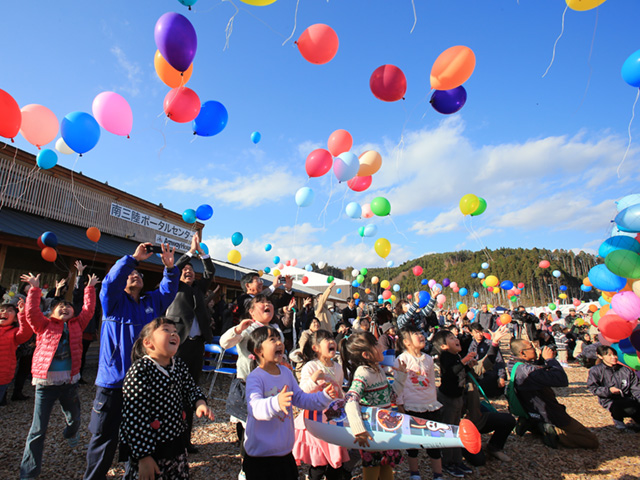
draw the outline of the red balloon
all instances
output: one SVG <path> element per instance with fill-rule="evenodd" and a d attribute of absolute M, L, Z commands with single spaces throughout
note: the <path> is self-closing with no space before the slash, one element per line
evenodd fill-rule
<path fill-rule="evenodd" d="M 617 342 L 630 336 L 638 322 L 630 322 L 617 315 L 610 310 L 606 315 L 602 316 L 598 322 L 598 328 L 605 337 L 613 342 Z"/>
<path fill-rule="evenodd" d="M 348 187 L 353 191 L 360 192 L 364 191 L 370 187 L 372 183 L 372 176 L 366 176 L 360 177 L 356 176 L 347 182 Z"/>
<path fill-rule="evenodd" d="M 303 276 L 302 281 L 303 284 L 306 284 L 308 281 L 309 280 L 307 276 Z"/>
<path fill-rule="evenodd" d="M 101 234 L 100 230 L 96 227 L 89 227 L 86 232 L 86 235 L 89 240 L 96 243 L 100 240 Z"/>
<path fill-rule="evenodd" d="M 305 167 L 307 173 L 309 177 L 319 177 L 324 175 L 332 168 L 333 162 L 333 158 L 330 152 L 324 149 L 316 149 L 307 156 Z"/>
<path fill-rule="evenodd" d="M 0 90 L 0 136 L 12 139 L 17 135 L 20 129 L 22 121 L 22 114 L 18 104 L 9 93 L 1 89 Z"/>
<path fill-rule="evenodd" d="M 40 249 L 44 249 L 46 246 L 42 241 L 42 239 L 40 235 L 37 240 L 37 244 Z"/>
<path fill-rule="evenodd" d="M 339 44 L 339 40 L 335 31 L 327 25 L 323 24 L 316 24 L 309 27 L 302 33 L 297 42 L 298 47 L 300 52 L 305 59 L 311 63 L 316 64 L 324 64 L 333 59 L 337 52 Z"/>
<path fill-rule="evenodd" d="M 333 132 L 329 138 L 328 143 L 328 148 L 330 152 L 334 157 L 338 156 L 342 153 L 350 151 L 353 144 L 353 140 L 351 135 L 348 131 L 343 129 L 340 129 Z"/>
<path fill-rule="evenodd" d="M 383 299 L 385 300 L 389 299 L 392 295 L 392 294 L 390 290 L 384 290 L 382 294 Z"/>
<path fill-rule="evenodd" d="M 57 257 L 57 253 L 55 249 L 54 248 L 45 246 L 41 251 L 41 255 L 43 259 L 49 262 L 53 262 L 55 261 Z"/>
<path fill-rule="evenodd" d="M 200 111 L 201 105 L 199 97 L 194 91 L 187 87 L 178 87 L 169 91 L 165 97 L 164 102 L 164 111 L 170 119 L 178 123 L 186 123 L 195 119 L 198 115 Z"/>
<path fill-rule="evenodd" d="M 417 265 L 415 266 L 414 266 L 412 270 L 414 275 L 417 276 L 418 276 L 422 275 L 423 271 L 423 269 L 421 266 Z"/>
<path fill-rule="evenodd" d="M 539 264 L 539 268 L 543 268 L 544 269 L 549 268 L 550 264 L 550 262 L 546 260 L 542 260 Z"/>
<path fill-rule="evenodd" d="M 406 78 L 401 69 L 393 65 L 382 65 L 373 72 L 370 78 L 370 88 L 375 97 L 384 101 L 391 102 L 399 100 L 404 97 L 407 87 Z"/>
<path fill-rule="evenodd" d="M 487 287 L 487 289 L 489 292 L 493 292 L 493 287 Z"/>
<path fill-rule="evenodd" d="M 525 284 L 521 282 L 517 284 L 517 288 L 519 289 L 523 289 L 525 286 Z"/>

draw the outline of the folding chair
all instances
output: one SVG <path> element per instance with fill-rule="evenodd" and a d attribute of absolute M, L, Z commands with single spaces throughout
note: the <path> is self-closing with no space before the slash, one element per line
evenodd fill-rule
<path fill-rule="evenodd" d="M 237 372 L 236 366 L 237 358 L 237 348 L 234 346 L 226 350 L 222 349 L 221 345 L 210 344 L 205 346 L 205 351 L 210 351 L 210 353 L 217 353 L 218 355 L 215 365 L 210 371 L 213 371 L 213 376 L 207 396 L 207 397 L 211 397 L 212 392 L 217 378 L 218 374 L 222 374 L 226 375 L 235 376 Z M 210 350 L 206 350 L 208 346 Z"/>

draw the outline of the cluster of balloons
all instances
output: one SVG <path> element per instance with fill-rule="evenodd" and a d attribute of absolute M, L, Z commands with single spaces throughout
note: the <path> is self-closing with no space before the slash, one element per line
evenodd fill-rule
<path fill-rule="evenodd" d="M 466 194 L 460 199 L 459 206 L 461 213 L 466 216 L 466 215 L 477 216 L 482 214 L 486 210 L 487 206 L 486 200 L 473 194 Z"/>
<path fill-rule="evenodd" d="M 213 215 L 213 209 L 209 204 L 204 204 L 195 209 L 190 208 L 185 210 L 182 215 L 183 221 L 190 224 L 194 223 L 198 220 L 205 221 L 210 219 Z"/>
<path fill-rule="evenodd" d="M 41 234 L 37 240 L 37 244 L 41 251 L 41 255 L 44 260 L 50 262 L 55 262 L 57 258 L 57 253 L 56 248 L 58 244 L 57 236 L 52 232 L 48 231 Z"/>
<path fill-rule="evenodd" d="M 611 344 L 618 354 L 619 361 L 636 370 L 640 369 L 638 354 L 640 350 L 640 328 L 637 324 L 640 317 L 640 194 L 632 194 L 616 202 L 618 213 L 615 219 L 617 226 L 617 234 L 605 240 L 599 247 L 598 254 L 604 258 L 604 263 L 594 266 L 583 281 L 582 290 L 596 288 L 602 292 L 598 301 L 600 308 L 593 306 L 592 324 L 597 326 L 604 341 Z"/>

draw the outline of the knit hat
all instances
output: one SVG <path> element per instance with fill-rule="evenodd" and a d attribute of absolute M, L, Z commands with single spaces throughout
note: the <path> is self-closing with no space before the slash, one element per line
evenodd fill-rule
<path fill-rule="evenodd" d="M 387 331 L 394 327 L 392 323 L 390 322 L 385 322 L 381 327 L 383 333 L 387 333 Z"/>

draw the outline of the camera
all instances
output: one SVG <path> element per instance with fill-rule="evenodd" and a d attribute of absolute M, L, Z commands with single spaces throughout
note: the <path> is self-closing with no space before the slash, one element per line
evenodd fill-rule
<path fill-rule="evenodd" d="M 146 245 L 146 249 L 147 253 L 162 253 L 162 247 L 159 245 Z"/>
<path fill-rule="evenodd" d="M 286 278 L 285 276 L 281 276 L 279 279 L 279 283 L 281 284 L 285 284 L 286 282 Z"/>

